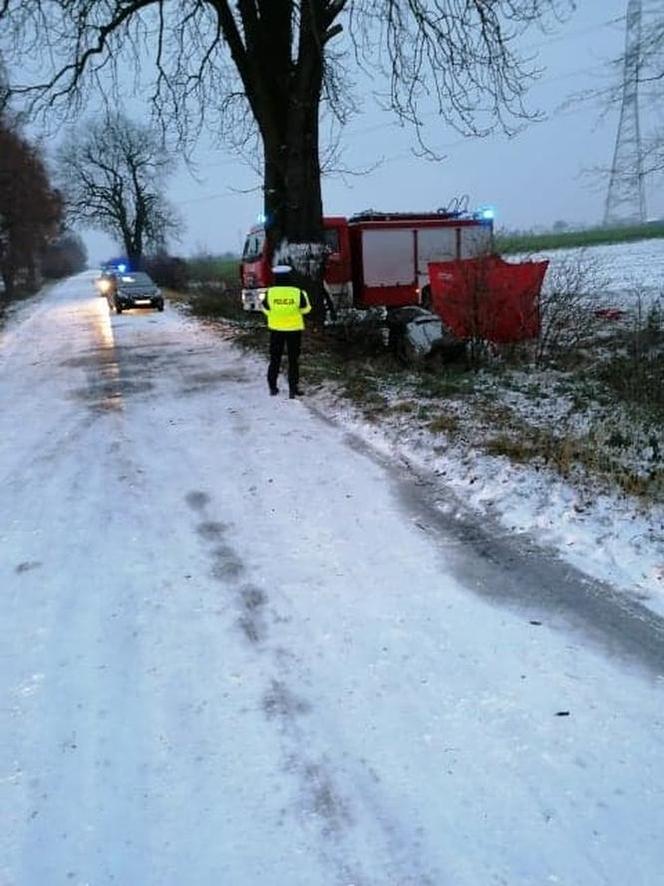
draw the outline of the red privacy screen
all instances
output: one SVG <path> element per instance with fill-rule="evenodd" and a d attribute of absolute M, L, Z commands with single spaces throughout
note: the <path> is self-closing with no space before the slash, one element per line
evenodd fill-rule
<path fill-rule="evenodd" d="M 538 337 L 540 329 L 539 297 L 548 261 L 536 262 L 508 263 L 496 255 L 478 258 L 444 262 L 433 262 L 428 264 L 433 310 L 439 314 L 448 328 L 459 338 L 475 337 L 495 342 L 514 342 Z"/>

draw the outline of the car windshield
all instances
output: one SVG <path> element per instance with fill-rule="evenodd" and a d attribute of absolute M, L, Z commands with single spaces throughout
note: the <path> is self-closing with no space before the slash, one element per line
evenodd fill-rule
<path fill-rule="evenodd" d="M 124 283 L 148 286 L 153 286 L 154 284 L 152 280 L 146 272 L 136 272 L 134 273 L 122 274 L 121 281 Z"/>

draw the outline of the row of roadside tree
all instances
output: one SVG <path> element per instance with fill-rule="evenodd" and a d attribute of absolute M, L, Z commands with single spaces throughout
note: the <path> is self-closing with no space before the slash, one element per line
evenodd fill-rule
<path fill-rule="evenodd" d="M 16 122 L 6 114 L 0 118 L 0 271 L 4 299 L 15 297 L 16 291 L 36 291 L 44 277 L 63 277 L 81 270 L 86 264 L 86 251 L 79 237 L 64 227 L 64 207 L 62 195 L 52 183 L 46 163 L 38 146 L 27 139 Z"/>

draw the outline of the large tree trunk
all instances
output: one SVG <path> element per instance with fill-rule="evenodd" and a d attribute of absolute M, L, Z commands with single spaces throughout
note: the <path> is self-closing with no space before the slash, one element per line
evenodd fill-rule
<path fill-rule="evenodd" d="M 143 266 L 143 261 L 142 250 L 133 245 L 127 250 L 127 257 L 130 270 L 135 271 L 141 270 Z"/>
<path fill-rule="evenodd" d="M 141 269 L 142 255 L 142 247 L 140 241 L 138 243 L 134 232 L 130 231 L 129 229 L 125 229 L 123 233 L 123 238 L 125 255 L 129 265 L 129 270 L 137 270 Z"/>
<path fill-rule="evenodd" d="M 267 157 L 279 157 L 279 162 L 267 162 L 264 210 L 268 238 L 279 261 L 286 261 L 294 268 L 296 281 L 309 292 L 312 302 L 314 324 L 320 324 L 324 316 L 322 281 L 323 269 L 323 214 L 320 181 L 317 106 L 293 107 L 289 116 L 289 131 L 285 140 L 286 150 L 281 147 L 285 142 L 277 138 L 278 144 L 271 146 L 269 137 L 265 139 Z"/>
<path fill-rule="evenodd" d="M 132 246 L 132 254 L 130 258 L 131 266 L 134 270 L 139 270 L 143 268 L 144 235 L 146 228 L 148 210 L 145 204 L 145 200 L 139 182 L 134 177 L 134 197 L 136 205 L 135 215 L 133 227 Z"/>
<path fill-rule="evenodd" d="M 252 109 L 260 127 L 265 157 L 264 194 L 264 209 L 267 236 L 277 260 L 288 262 L 295 270 L 296 282 L 307 290 L 312 300 L 314 325 L 322 325 L 324 310 L 322 281 L 324 256 L 323 237 L 323 214 L 320 177 L 318 117 L 323 74 L 323 60 L 320 39 L 314 31 L 314 21 L 305 15 L 300 23 L 298 59 L 291 59 L 292 44 L 290 32 L 283 27 L 290 19 L 282 13 L 277 15 L 278 4 L 263 7 L 276 17 L 262 51 L 250 56 L 253 64 L 245 82 Z"/>

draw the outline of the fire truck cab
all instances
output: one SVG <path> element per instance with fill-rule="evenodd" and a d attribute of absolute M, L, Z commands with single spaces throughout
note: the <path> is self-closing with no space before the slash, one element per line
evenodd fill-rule
<path fill-rule="evenodd" d="M 272 267 L 273 261 L 263 225 L 259 224 L 251 228 L 245 240 L 240 266 L 241 294 L 243 308 L 248 311 L 257 311 L 268 287 L 273 283 Z M 335 305 L 352 304 L 352 287 L 350 283 L 350 252 L 347 219 L 339 217 L 326 217 L 324 221 L 324 236 L 326 249 L 325 282 L 329 292 L 335 301 Z"/>

